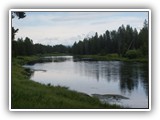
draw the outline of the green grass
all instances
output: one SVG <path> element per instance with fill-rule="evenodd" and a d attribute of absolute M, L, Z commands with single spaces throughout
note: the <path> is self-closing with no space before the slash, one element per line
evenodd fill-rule
<path fill-rule="evenodd" d="M 50 53 L 40 54 L 36 55 L 40 57 L 51 56 L 67 56 L 71 54 L 67 53 L 63 53 L 53 52 L 55 53 Z"/>
<path fill-rule="evenodd" d="M 148 62 L 148 59 L 146 58 L 142 58 L 130 59 L 125 57 L 121 57 L 117 55 L 119 54 L 109 54 L 107 55 L 78 55 L 75 57 L 82 58 L 91 58 L 98 61 L 118 61 L 133 62 Z"/>
<path fill-rule="evenodd" d="M 72 91 L 65 87 L 46 85 L 41 84 L 30 80 L 28 74 L 22 66 L 24 64 L 30 61 L 38 59 L 39 58 L 35 56 L 29 57 L 25 56 L 27 57 L 21 57 L 13 58 L 12 61 L 12 65 L 11 84 L 11 108 L 14 109 L 72 109 L 83 109 L 118 109 L 122 107 L 115 105 L 103 104 L 96 98 L 94 98 L 83 93 L 79 93 L 75 91 Z"/>

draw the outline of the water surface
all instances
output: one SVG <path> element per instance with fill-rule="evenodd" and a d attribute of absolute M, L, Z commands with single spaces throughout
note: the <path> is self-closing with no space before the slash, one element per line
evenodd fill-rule
<path fill-rule="evenodd" d="M 25 65 L 25 67 L 28 67 L 35 70 L 32 76 L 31 77 L 32 80 L 45 84 L 50 84 L 56 86 L 58 85 L 67 87 L 72 90 L 85 93 L 92 96 L 92 94 L 105 95 L 107 94 L 112 95 L 121 95 L 130 99 L 99 99 L 103 102 L 108 102 L 112 104 L 116 103 L 125 107 L 136 108 L 148 108 L 148 68 L 147 64 L 134 62 L 134 63 L 129 62 L 113 61 L 74 61 L 73 57 L 71 56 L 55 56 L 53 57 L 46 57 L 46 59 L 51 59 L 51 61 L 50 62 L 42 63 L 37 63 L 33 65 Z"/>

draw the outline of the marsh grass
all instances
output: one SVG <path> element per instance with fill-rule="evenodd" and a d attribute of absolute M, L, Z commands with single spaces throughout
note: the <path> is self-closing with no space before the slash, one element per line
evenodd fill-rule
<path fill-rule="evenodd" d="M 103 104 L 96 98 L 90 96 L 83 93 L 79 93 L 75 91 L 72 91 L 65 87 L 57 86 L 52 86 L 51 84 L 45 85 L 30 80 L 27 71 L 21 65 L 25 64 L 30 61 L 38 59 L 38 57 L 33 56 L 35 57 L 21 57 L 13 58 L 12 60 L 12 64 L 11 83 L 11 108 L 14 109 L 76 109 L 99 109 L 117 109 L 121 107 L 116 105 Z"/>
<path fill-rule="evenodd" d="M 118 56 L 118 54 L 109 54 L 107 55 L 77 55 L 74 57 L 81 58 L 90 58 L 97 61 L 117 61 L 132 62 L 148 62 L 148 58 L 143 58 L 145 57 L 141 58 L 129 59 L 130 58 Z"/>

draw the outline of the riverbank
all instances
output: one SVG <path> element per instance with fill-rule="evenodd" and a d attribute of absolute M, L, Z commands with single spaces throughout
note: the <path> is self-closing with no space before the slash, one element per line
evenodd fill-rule
<path fill-rule="evenodd" d="M 148 61 L 148 59 L 146 58 L 139 58 L 131 59 L 124 57 L 120 57 L 116 54 L 110 54 L 106 55 L 75 55 L 75 58 L 78 58 L 84 60 L 82 59 L 86 60 L 85 59 L 89 60 L 102 61 L 117 61 L 132 62 L 140 62 L 147 63 Z"/>
<path fill-rule="evenodd" d="M 72 91 L 65 87 L 55 86 L 51 86 L 50 84 L 46 85 L 41 84 L 33 81 L 29 79 L 29 77 L 30 73 L 25 70 L 22 66 L 23 65 L 31 61 L 35 61 L 39 59 L 39 57 L 37 56 L 28 57 L 26 56 L 27 57 L 22 57 L 12 58 L 12 66 L 11 85 L 11 108 L 14 109 L 118 109 L 121 107 L 116 105 L 103 104 L 97 99 L 83 93 L 79 93 L 75 91 Z"/>

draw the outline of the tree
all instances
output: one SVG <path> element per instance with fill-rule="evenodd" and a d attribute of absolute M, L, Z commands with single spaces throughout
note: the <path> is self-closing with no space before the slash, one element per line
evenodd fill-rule
<path fill-rule="evenodd" d="M 138 33 L 137 29 L 134 29 L 133 34 L 133 44 L 132 49 L 138 49 L 139 48 L 138 43 Z"/>
<path fill-rule="evenodd" d="M 127 54 L 130 57 L 135 50 L 138 57 L 141 56 L 142 50 L 144 55 L 145 54 L 147 53 L 147 46 L 148 44 L 146 39 L 148 39 L 147 36 L 148 23 L 145 20 L 144 25 L 144 26 L 142 29 L 138 35 L 138 33 L 136 28 L 133 29 L 130 25 L 127 25 L 126 27 L 123 25 L 119 27 L 117 31 L 115 31 L 117 30 L 109 31 L 107 29 L 105 33 L 98 36 L 98 33 L 94 34 L 96 35 L 90 38 L 84 38 L 84 40 L 77 43 L 75 42 L 73 46 L 72 47 L 73 54 L 100 54 L 102 55 L 116 53 L 120 55 L 118 56 L 124 56 L 124 58 Z M 138 50 L 141 49 L 141 51 Z"/>
<path fill-rule="evenodd" d="M 33 55 L 34 53 L 33 41 L 29 38 L 27 36 L 24 41 L 26 53 L 26 55 Z"/>
<path fill-rule="evenodd" d="M 140 48 L 143 54 L 143 55 L 148 56 L 148 42 L 149 38 L 148 29 L 148 23 L 146 19 L 144 22 L 143 28 L 140 30 L 140 32 L 138 36 L 138 40 L 140 41 L 139 45 L 140 43 Z"/>
<path fill-rule="evenodd" d="M 12 38 L 11 36 L 12 41 L 15 40 L 15 36 L 19 29 L 14 29 L 14 27 L 12 27 Z"/>
<path fill-rule="evenodd" d="M 125 45 L 124 43 L 125 50 L 124 48 L 126 54 L 126 51 L 132 49 L 133 41 L 134 41 L 133 36 L 133 31 L 132 27 L 129 26 L 131 25 L 127 25 L 126 27 L 125 38 Z"/>
<path fill-rule="evenodd" d="M 13 12 L 11 13 L 12 17 L 13 18 L 18 17 L 18 19 L 22 19 L 22 18 L 26 17 L 25 12 Z"/>
<path fill-rule="evenodd" d="M 89 43 L 87 39 L 85 37 L 83 43 L 84 41 L 84 54 L 89 54 L 90 52 L 89 47 Z"/>
<path fill-rule="evenodd" d="M 18 48 L 17 46 L 18 53 L 17 51 L 18 54 L 16 55 L 24 56 L 22 55 L 26 55 L 26 50 L 24 42 L 22 38 L 18 38 L 17 42 Z"/>
<path fill-rule="evenodd" d="M 114 29 L 112 32 L 111 30 L 111 34 L 112 44 L 112 53 L 118 53 L 118 44 L 117 33 Z"/>
<path fill-rule="evenodd" d="M 123 24 L 122 26 L 118 28 L 118 33 L 117 31 L 118 35 L 117 33 L 118 45 L 118 52 L 119 56 L 123 55 L 124 53 L 124 48 L 125 40 L 124 42 L 125 38 L 125 28 Z"/>
<path fill-rule="evenodd" d="M 72 53 L 74 54 L 78 54 L 77 45 L 77 43 L 75 42 L 72 47 Z"/>
<path fill-rule="evenodd" d="M 125 26 L 123 25 L 118 28 L 118 30 L 108 31 L 107 29 L 104 34 L 99 35 L 96 31 L 95 35 L 90 38 L 84 38 L 84 39 L 74 43 L 72 47 L 61 45 L 63 44 L 53 46 L 47 45 L 37 44 L 33 44 L 33 42 L 30 38 L 26 37 L 25 39 L 19 38 L 17 41 L 13 40 L 12 43 L 12 53 L 14 56 L 21 55 L 31 55 L 38 54 L 53 53 L 57 52 L 58 53 L 71 53 L 77 55 L 97 54 L 103 55 L 115 53 L 121 56 L 127 57 L 131 59 L 141 57 L 148 56 L 148 21 L 147 23 L 145 19 L 143 28 L 142 28 L 138 34 L 137 29 L 133 29 L 130 25 Z M 19 30 L 12 29 L 15 31 L 14 34 Z M 13 35 L 13 39 L 14 37 L 16 35 Z"/>
<path fill-rule="evenodd" d="M 15 40 L 15 36 L 19 29 L 15 29 L 12 25 L 11 33 L 12 45 L 12 55 L 13 57 L 17 56 L 18 52 L 17 49 L 17 43 L 13 40 Z M 18 17 L 18 19 L 21 19 L 25 17 L 25 15 L 26 17 L 25 12 L 12 12 L 11 15 L 12 15 L 12 19 L 16 17 Z"/>
<path fill-rule="evenodd" d="M 111 53 L 112 50 L 111 49 L 112 45 L 110 36 L 110 32 L 107 30 L 105 33 L 104 38 L 105 36 L 104 40 L 105 39 L 106 48 L 105 46 L 106 53 Z"/>
<path fill-rule="evenodd" d="M 18 19 L 24 19 L 22 18 L 26 17 L 25 12 L 12 12 L 11 16 L 12 14 L 12 19 L 16 17 L 18 17 Z M 12 27 L 12 40 L 16 39 L 15 38 L 15 36 L 19 29 L 14 29 L 16 28 Z"/>

